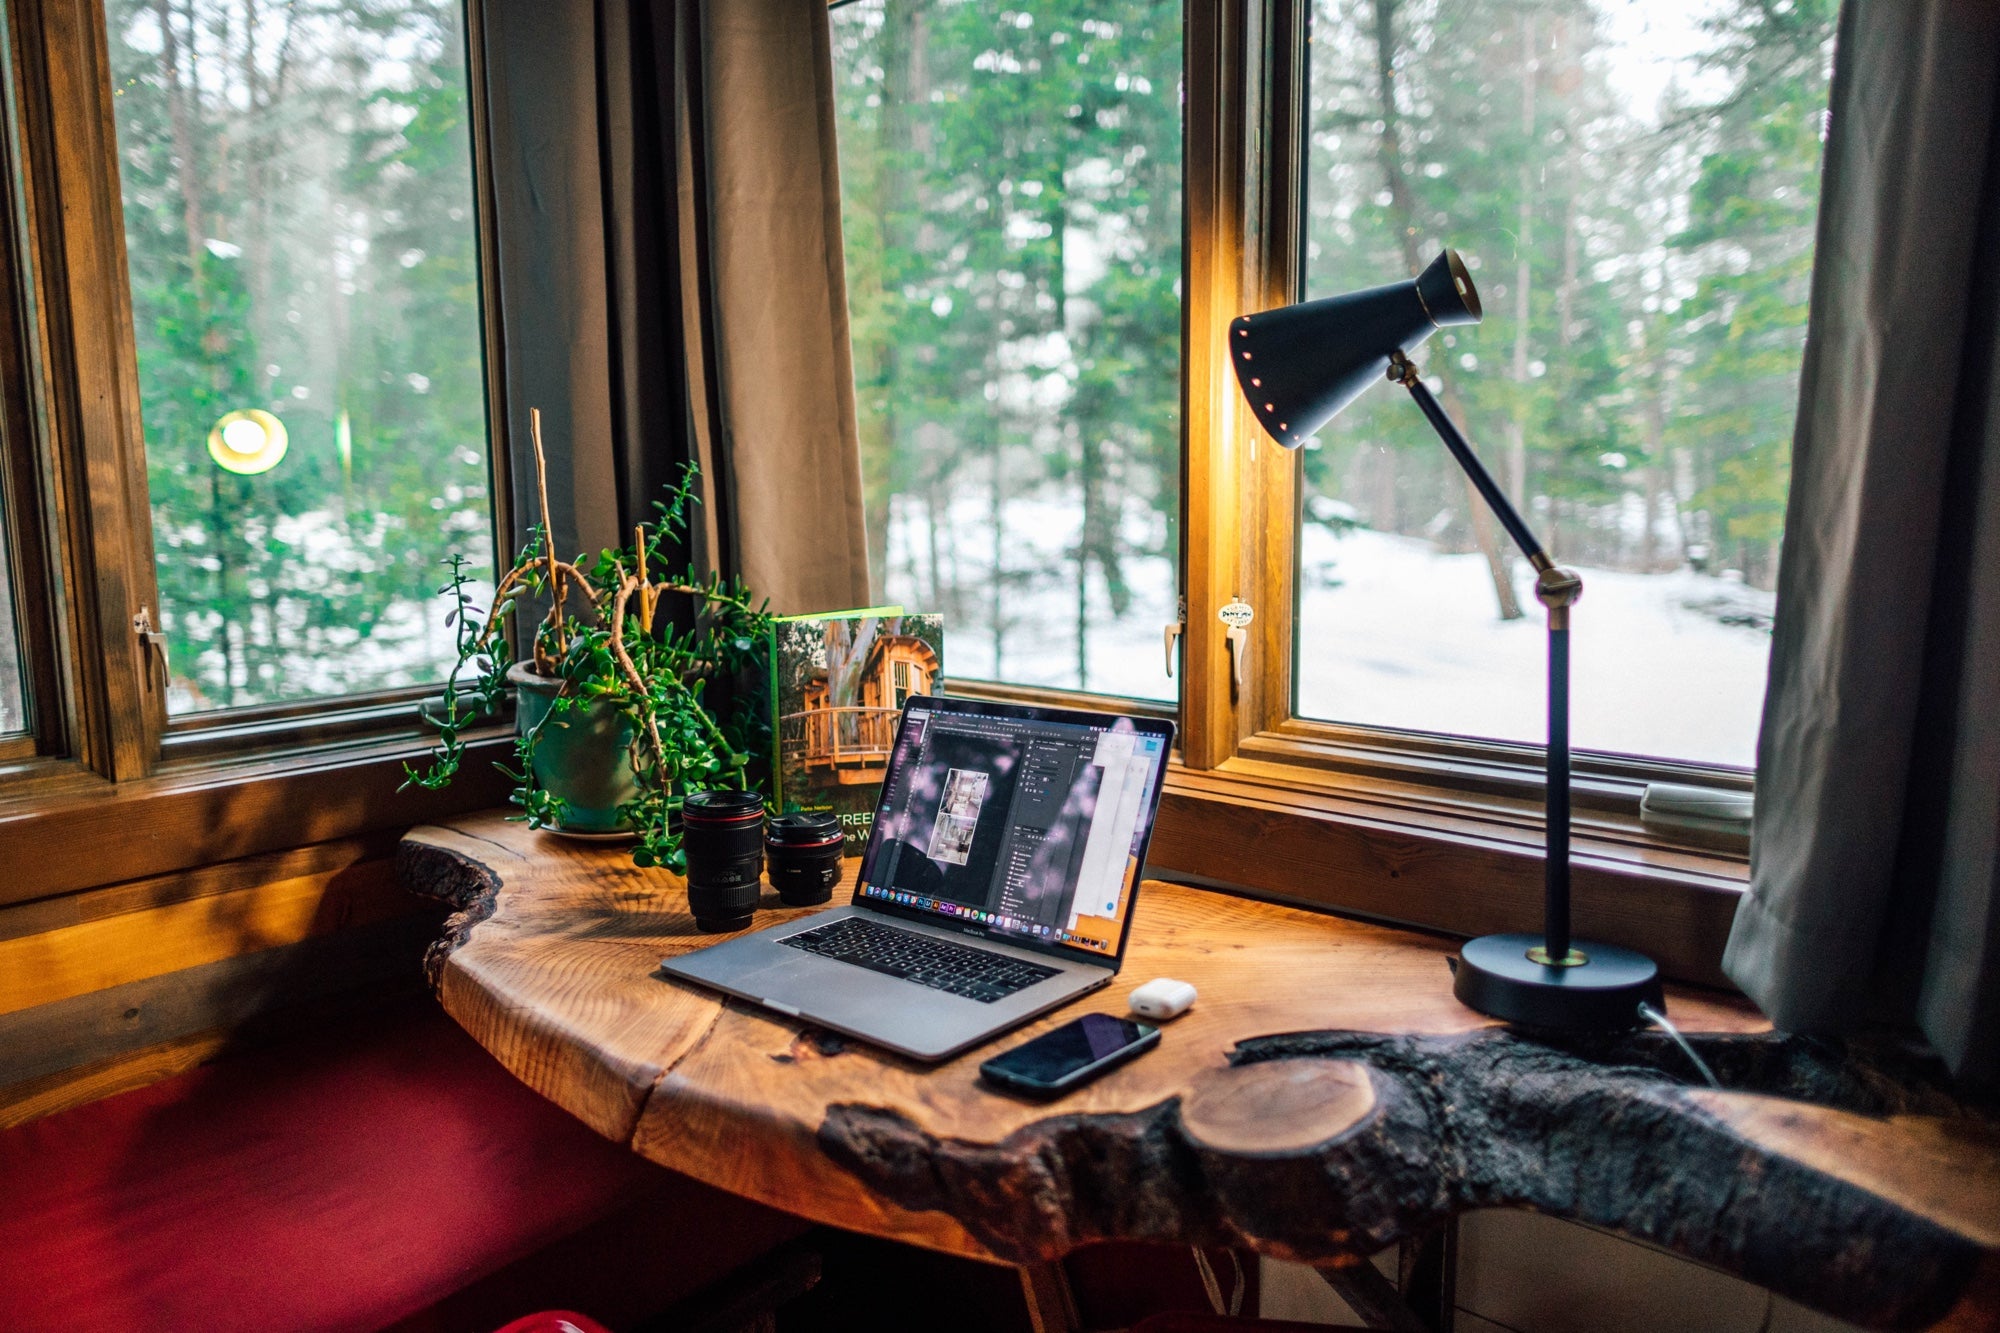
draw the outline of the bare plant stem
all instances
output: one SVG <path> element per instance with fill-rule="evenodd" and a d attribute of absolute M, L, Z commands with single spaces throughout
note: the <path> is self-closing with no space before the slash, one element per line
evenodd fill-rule
<path fill-rule="evenodd" d="M 549 621 L 558 655 L 565 649 L 563 632 L 564 618 L 563 613 L 564 591 L 559 570 L 563 567 L 555 555 L 547 485 L 546 460 L 541 431 L 541 415 L 538 406 L 531 409 L 531 434 L 535 452 L 540 516 L 552 602 Z M 536 665 L 539 670 L 545 666 L 538 642 L 535 648 Z M 550 669 L 543 674 L 557 674 Z"/>
<path fill-rule="evenodd" d="M 624 575 L 621 579 L 613 605 L 611 617 L 610 647 L 629 685 L 640 698 L 648 696 L 646 685 L 624 643 L 623 629 L 626 605 L 632 592 L 645 586 L 642 581 Z M 643 715 L 649 745 L 653 753 L 656 767 L 656 781 L 663 785 L 667 780 L 665 755 L 651 707 L 645 707 Z"/>

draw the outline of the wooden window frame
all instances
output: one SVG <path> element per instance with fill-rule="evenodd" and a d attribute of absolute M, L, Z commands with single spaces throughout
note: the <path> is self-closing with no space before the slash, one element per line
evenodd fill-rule
<path fill-rule="evenodd" d="M 19 870 L 0 891 L 5 904 L 326 839 L 370 833 L 504 801 L 505 785 L 486 762 L 510 754 L 508 718 L 471 736 L 465 774 L 448 793 L 400 792 L 403 764 L 432 748 L 416 706 L 434 688 L 390 690 L 168 719 L 164 677 L 136 629 L 139 616 L 158 624 L 158 602 L 104 0 L 10 0 L 4 16 L 4 125 L 0 125 L 0 468 L 33 721 L 31 736 L 0 739 L 0 858 Z M 482 273 L 496 271 L 482 0 L 464 0 L 476 222 Z M 503 358 L 498 309 L 481 283 L 492 529 L 497 553 L 511 530 Z M 90 857 L 48 857 L 47 846 L 90 847 Z"/>
<path fill-rule="evenodd" d="M 1179 744 L 1151 854 L 1154 872 L 1305 905 L 1462 934 L 1538 929 L 1541 917 L 1543 748 L 1533 745 L 1334 723 L 1296 716 L 1297 545 L 1302 494 L 1301 457 L 1269 444 L 1242 399 L 1225 355 L 1227 323 L 1238 314 L 1300 299 L 1306 50 L 1311 0 L 1187 0 L 1185 8 L 1182 655 Z M 1748 839 L 1693 840 L 1646 827 L 1639 804 L 1649 782 L 1668 781 L 1750 792 L 1753 774 L 1720 766 L 1584 752 L 1574 758 L 1576 925 L 1586 935 L 1649 950 L 1678 979 L 1726 986 L 1719 959 L 1748 873 Z M 1105 708 L 1103 696 L 953 680 L 954 692 Z M 1248 660 L 1240 686 L 1219 611 L 1236 599 L 1253 606 Z M 1170 710 L 1152 701 L 1116 700 L 1108 705 L 1148 714 Z"/>

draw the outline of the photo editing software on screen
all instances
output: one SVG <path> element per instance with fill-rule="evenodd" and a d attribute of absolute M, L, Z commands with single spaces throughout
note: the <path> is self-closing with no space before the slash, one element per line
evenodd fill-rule
<path fill-rule="evenodd" d="M 996 933 L 1115 956 L 1127 902 L 1138 875 L 1142 820 L 1164 766 L 1166 738 L 1138 733 L 1122 719 L 1099 726 L 913 708 L 901 733 L 876 815 L 877 835 L 858 882 L 858 895 L 978 923 Z"/>

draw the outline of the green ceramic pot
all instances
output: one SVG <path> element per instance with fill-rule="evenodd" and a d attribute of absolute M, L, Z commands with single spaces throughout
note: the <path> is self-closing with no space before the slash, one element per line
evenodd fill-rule
<path fill-rule="evenodd" d="M 533 772 L 540 786 L 567 802 L 567 814 L 560 832 L 588 834 L 630 833 L 631 825 L 619 816 L 619 807 L 637 798 L 640 788 L 631 768 L 631 750 L 637 739 L 634 727 L 608 703 L 593 704 L 581 710 L 569 710 L 543 724 L 560 687 L 560 681 L 534 673 L 531 663 L 521 662 L 510 667 L 506 678 L 516 689 L 516 720 L 521 735 L 541 725 L 533 753 Z"/>

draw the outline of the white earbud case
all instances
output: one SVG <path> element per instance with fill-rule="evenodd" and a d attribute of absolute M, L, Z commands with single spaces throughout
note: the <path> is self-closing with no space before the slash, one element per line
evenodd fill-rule
<path fill-rule="evenodd" d="M 1138 987 L 1130 995 L 1128 1003 L 1132 1012 L 1142 1017 L 1157 1020 L 1166 1020 L 1176 1017 L 1187 1010 L 1197 998 L 1197 988 L 1190 983 L 1168 978 L 1157 978 Z"/>

